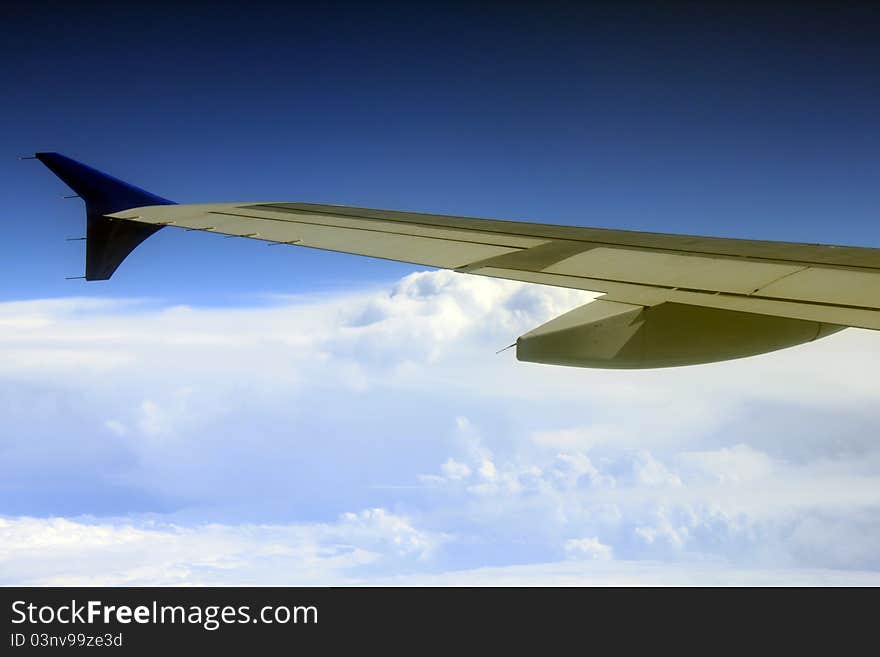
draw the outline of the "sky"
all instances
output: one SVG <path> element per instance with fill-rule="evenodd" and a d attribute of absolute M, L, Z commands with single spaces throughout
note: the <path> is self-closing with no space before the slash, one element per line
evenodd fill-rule
<path fill-rule="evenodd" d="M 127 6 L 31 2 L 0 8 L 1 180 L 6 212 L 0 308 L 0 584 L 880 584 L 880 384 L 876 372 L 878 333 L 851 329 L 809 345 L 739 361 L 657 371 L 586 370 L 521 363 L 500 349 L 540 323 L 592 299 L 588 293 L 501 281 L 352 256 L 165 229 L 139 247 L 108 282 L 69 281 L 83 269 L 83 226 L 83 205 L 40 164 L 17 156 L 57 150 L 176 202 L 307 201 L 590 226 L 879 247 L 880 15 L 867 4 L 772 3 L 759 7 L 701 3 L 311 4 L 229 3 Z"/>

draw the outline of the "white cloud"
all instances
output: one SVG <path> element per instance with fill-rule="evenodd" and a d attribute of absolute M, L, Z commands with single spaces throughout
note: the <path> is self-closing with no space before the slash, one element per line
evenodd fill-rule
<path fill-rule="evenodd" d="M 345 514 L 336 522 L 286 525 L 239 525 L 203 524 L 192 526 L 146 520 L 96 520 L 53 518 L 0 518 L 0 580 L 20 585 L 133 585 L 146 584 L 177 585 L 250 582 L 256 583 L 311 584 L 344 581 L 365 567 L 412 556 L 424 560 L 444 537 L 416 529 L 407 518 L 380 508 Z"/>
<path fill-rule="evenodd" d="M 443 535 L 433 534 L 416 529 L 407 518 L 387 511 L 381 508 L 374 508 L 355 513 L 346 513 L 342 515 L 341 533 L 353 540 L 362 540 L 367 539 L 374 542 L 378 539 L 391 545 L 401 555 L 415 554 L 420 558 L 427 558 L 440 542 L 447 538 Z"/>
<path fill-rule="evenodd" d="M 494 354 L 522 333 L 593 295 L 443 272 L 422 272 L 405 277 L 390 289 L 270 300 L 236 308 L 165 307 L 160 301 L 71 299 L 0 303 L 0 492 L 7 504 L 5 538 L 39 546 L 32 554 L 5 551 L 2 580 L 50 581 L 105 576 L 118 581 L 270 581 L 282 571 L 287 581 L 320 582 L 365 577 L 394 577 L 402 568 L 474 574 L 477 565 L 495 566 L 487 577 L 578 577 L 572 565 L 509 571 L 503 565 L 606 554 L 623 563 L 662 562 L 688 582 L 685 564 L 723 561 L 723 581 L 734 581 L 749 569 L 779 576 L 826 568 L 880 571 L 880 444 L 876 443 L 880 384 L 866 354 L 876 353 L 880 333 L 850 330 L 812 344 L 741 361 L 659 371 L 582 370 L 515 362 L 512 351 Z M 668 581 L 656 565 L 632 568 L 652 581 Z M 622 573 L 608 565 L 590 575 L 607 582 Z M 74 574 L 61 565 L 83 554 L 85 565 Z M 92 520 L 39 519 L 61 515 Z"/>
<path fill-rule="evenodd" d="M 469 477 L 471 473 L 471 469 L 467 464 L 457 461 L 450 457 L 441 467 L 441 471 L 444 477 L 451 480 L 463 479 Z"/>
<path fill-rule="evenodd" d="M 479 468 L 478 470 L 479 474 L 482 478 L 490 481 L 496 479 L 498 472 L 493 462 L 489 459 L 485 459 L 479 464 Z"/>
<path fill-rule="evenodd" d="M 603 544 L 595 537 L 587 537 L 589 538 L 570 539 L 565 542 L 564 547 L 565 552 L 570 558 L 579 559 L 609 560 L 613 558 L 613 549 L 608 545 Z"/>

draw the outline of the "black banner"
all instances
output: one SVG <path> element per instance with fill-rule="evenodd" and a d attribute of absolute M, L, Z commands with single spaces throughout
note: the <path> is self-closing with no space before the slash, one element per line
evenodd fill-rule
<path fill-rule="evenodd" d="M 808 637 L 812 643 L 834 634 L 838 649 L 870 627 L 869 606 L 859 606 L 854 591 L 666 589 L 408 588 L 15 588 L 1 589 L 4 630 L 2 654 L 17 654 L 38 649 L 87 648 L 120 652 L 163 649 L 240 650 L 259 648 L 313 648 L 321 650 L 371 646 L 417 651 L 441 648 L 457 651 L 477 644 L 521 647 L 526 640 L 545 647 L 581 644 L 582 649 L 611 641 L 619 646 L 657 648 L 710 635 L 726 644 L 750 645 L 758 636 L 765 647 L 776 638 L 788 646 Z M 847 632 L 834 633 L 836 618 L 846 618 Z"/>

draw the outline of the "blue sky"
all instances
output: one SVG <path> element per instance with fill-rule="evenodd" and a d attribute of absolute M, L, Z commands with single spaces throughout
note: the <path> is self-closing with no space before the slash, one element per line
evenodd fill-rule
<path fill-rule="evenodd" d="M 657 231 L 878 246 L 878 154 L 880 150 L 877 16 L 869 8 L 784 5 L 749 10 L 628 4 L 491 7 L 398 4 L 310 6 L 218 3 L 209 11 L 152 4 L 113 10 L 80 3 L 23 4 L 3 10 L 0 70 L 6 234 L 0 245 L 8 272 L 0 286 L 0 580 L 7 582 L 267 583 L 410 582 L 879 582 L 880 450 L 876 443 L 880 387 L 870 365 L 878 336 L 858 330 L 764 358 L 671 371 L 631 373 L 574 370 L 525 364 L 493 352 L 548 318 L 589 299 L 576 293 L 421 270 L 408 265 L 165 229 L 141 246 L 108 282 L 65 281 L 82 272 L 83 246 L 63 239 L 83 234 L 82 205 L 40 163 L 15 159 L 36 151 L 57 150 L 175 201 L 298 200 Z"/>

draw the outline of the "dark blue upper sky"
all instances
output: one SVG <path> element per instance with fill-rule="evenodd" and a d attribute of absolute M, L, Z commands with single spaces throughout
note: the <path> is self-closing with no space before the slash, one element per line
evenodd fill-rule
<path fill-rule="evenodd" d="M 0 10 L 3 153 L 0 163 L 4 197 L 3 279 L 0 300 L 79 294 L 158 296 L 188 303 L 231 303 L 252 291 L 298 292 L 395 278 L 412 266 L 294 248 L 269 249 L 256 242 L 165 229 L 139 248 L 106 284 L 62 280 L 82 272 L 82 243 L 62 241 L 83 232 L 81 201 L 60 199 L 67 189 L 36 161 L 19 162 L 14 157 L 42 150 L 57 150 L 176 201 L 300 200 L 645 230 L 880 246 L 880 14 L 867 5 L 775 4 L 742 10 L 709 3 L 563 5 L 392 4 L 192 3 L 187 6 L 25 2 Z"/>

